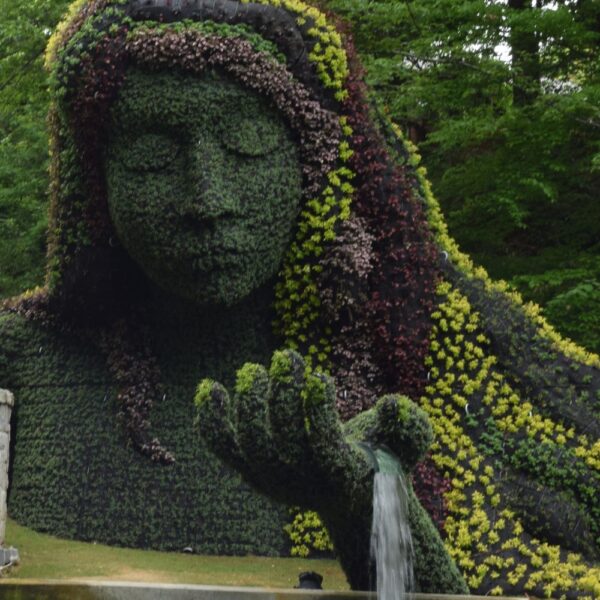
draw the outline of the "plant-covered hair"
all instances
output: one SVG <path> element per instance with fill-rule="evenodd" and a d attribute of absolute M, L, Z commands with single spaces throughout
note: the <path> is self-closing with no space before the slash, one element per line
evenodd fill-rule
<path fill-rule="evenodd" d="M 117 241 L 107 210 L 107 193 L 102 160 L 110 121 L 110 110 L 131 64 L 154 70 L 172 68 L 198 75 L 209 69 L 218 69 L 268 99 L 284 116 L 299 141 L 304 182 L 301 213 L 277 283 L 276 324 L 287 345 L 302 351 L 313 366 L 329 371 L 335 365 L 340 374 L 339 407 L 346 418 L 371 405 L 380 389 L 398 388 L 414 397 L 425 383 L 424 359 L 427 353 L 436 276 L 435 251 L 427 231 L 422 201 L 411 192 L 405 174 L 396 167 L 375 127 L 354 53 L 323 14 L 300 1 L 247 3 L 227 0 L 182 2 L 145 1 L 76 3 L 71 16 L 58 30 L 47 50 L 55 97 L 52 113 L 52 196 L 47 293 L 52 310 L 81 318 L 111 321 L 131 303 L 136 271 Z"/>

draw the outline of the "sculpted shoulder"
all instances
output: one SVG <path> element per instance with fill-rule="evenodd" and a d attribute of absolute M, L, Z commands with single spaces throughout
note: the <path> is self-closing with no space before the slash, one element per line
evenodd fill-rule
<path fill-rule="evenodd" d="M 0 311 L 0 389 L 9 389 L 8 376 L 10 365 L 10 357 L 13 352 L 14 344 L 13 333 L 15 329 L 15 321 L 22 318 L 17 315 L 4 311 Z"/>
<path fill-rule="evenodd" d="M 27 320 L 20 315 L 13 312 L 2 310 L 0 313 L 0 388 L 10 389 L 12 384 L 11 366 L 16 361 L 21 360 L 23 356 L 31 353 L 39 337 L 39 326 Z"/>

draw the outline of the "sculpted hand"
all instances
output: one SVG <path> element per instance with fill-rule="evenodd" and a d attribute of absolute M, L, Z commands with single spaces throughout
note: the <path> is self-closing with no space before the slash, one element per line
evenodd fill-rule
<path fill-rule="evenodd" d="M 241 473 L 245 480 L 265 494 L 282 502 L 318 511 L 332 537 L 342 565 L 353 589 L 368 589 L 370 577 L 369 550 L 374 472 L 375 468 L 371 453 L 362 443 L 387 447 L 398 456 L 405 470 L 410 470 L 426 451 L 431 441 L 431 430 L 424 413 L 407 398 L 393 395 L 384 396 L 373 409 L 360 415 L 342 427 L 335 408 L 335 388 L 331 378 L 317 373 L 307 373 L 304 361 L 299 354 L 287 350 L 274 353 L 269 371 L 259 365 L 247 363 L 238 371 L 233 395 L 215 381 L 205 380 L 200 383 L 196 396 L 199 430 L 214 452 Z M 422 529 L 422 519 L 426 521 L 424 534 L 430 547 L 433 526 L 411 492 L 410 517 Z M 433 542 L 443 549 L 437 551 L 447 557 L 437 536 Z M 427 547 L 429 557 L 437 550 Z"/>
<path fill-rule="evenodd" d="M 372 484 L 372 468 L 361 449 L 345 443 L 344 434 L 335 409 L 335 388 L 330 378 L 319 374 L 305 374 L 305 362 L 296 352 L 282 351 L 274 354 L 269 371 L 257 364 L 245 364 L 238 372 L 234 391 L 232 395 L 220 384 L 205 379 L 199 386 L 196 397 L 199 430 L 217 455 L 240 471 L 244 478 L 261 491 L 284 502 L 315 508 L 323 508 L 332 492 L 356 499 L 358 490 Z"/>

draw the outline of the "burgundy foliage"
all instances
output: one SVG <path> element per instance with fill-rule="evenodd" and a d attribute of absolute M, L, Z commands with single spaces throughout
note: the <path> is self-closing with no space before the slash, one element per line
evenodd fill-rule
<path fill-rule="evenodd" d="M 335 239 L 328 248 L 320 264 L 323 269 L 317 281 L 324 320 L 337 325 L 332 336 L 332 373 L 336 382 L 337 409 L 342 419 L 346 420 L 371 407 L 383 391 L 381 387 L 381 374 L 372 356 L 373 332 L 365 310 L 369 295 L 368 283 L 373 257 L 373 235 L 367 232 L 365 221 L 354 217 L 342 222 Z"/>
<path fill-rule="evenodd" d="M 445 496 L 452 488 L 450 480 L 442 476 L 429 456 L 417 464 L 412 474 L 412 480 L 416 495 L 422 505 L 428 513 L 441 534 L 443 535 L 445 521 L 448 515 L 448 504 Z"/>
<path fill-rule="evenodd" d="M 161 393 L 160 372 L 156 360 L 145 341 L 140 336 L 139 330 L 132 330 L 123 319 L 115 323 L 110 330 L 104 333 L 100 344 L 107 356 L 107 365 L 119 389 L 117 398 L 126 430 L 134 446 L 141 452 L 155 462 L 170 464 L 174 462 L 174 456 L 163 448 L 157 439 L 151 437 L 149 417 L 154 398 Z"/>
<path fill-rule="evenodd" d="M 402 167 L 394 164 L 370 115 L 365 86 L 356 62 L 354 49 L 349 42 L 346 49 L 353 66 L 347 87 L 350 95 L 343 108 L 353 132 L 351 146 L 354 152 L 350 165 L 357 174 L 357 193 L 354 212 L 366 221 L 369 231 L 374 237 L 370 292 L 367 308 L 368 316 L 375 333 L 373 353 L 384 374 L 386 389 L 403 393 L 416 400 L 423 392 L 426 379 L 425 359 L 429 350 L 429 340 L 432 324 L 430 317 L 433 307 L 437 276 L 436 251 L 422 205 Z"/>
<path fill-rule="evenodd" d="M 74 138 L 84 166 L 83 175 L 91 201 L 86 202 L 86 223 L 93 242 L 100 238 L 111 228 L 106 201 L 106 191 L 102 157 L 102 153 L 106 143 L 106 123 L 110 106 L 115 99 L 124 78 L 125 57 L 122 52 L 127 31 L 124 27 L 114 36 L 105 36 L 99 43 L 93 56 L 88 60 L 81 63 L 80 81 L 76 88 L 77 92 L 71 104 Z"/>
<path fill-rule="evenodd" d="M 248 41 L 238 38 L 207 37 L 200 32 L 192 30 L 181 32 L 163 32 L 150 30 L 136 36 L 128 45 L 129 53 L 136 63 L 155 69 L 163 67 L 179 67 L 188 72 L 200 74 L 207 69 L 220 68 L 251 89 L 271 99 L 275 105 L 287 118 L 290 125 L 299 137 L 305 183 L 303 187 L 304 195 L 307 200 L 320 192 L 325 175 L 334 168 L 337 162 L 341 132 L 336 114 L 322 108 L 318 102 L 312 99 L 308 89 L 293 78 L 284 65 L 279 64 L 266 54 L 256 52 Z"/>

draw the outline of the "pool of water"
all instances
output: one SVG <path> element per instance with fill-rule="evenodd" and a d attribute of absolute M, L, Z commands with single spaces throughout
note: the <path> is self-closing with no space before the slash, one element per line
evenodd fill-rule
<path fill-rule="evenodd" d="M 208 586 L 173 584 L 144 584 L 120 582 L 79 582 L 69 583 L 54 581 L 15 581 L 5 580 L 0 583 L 0 600 L 7 600 L 325 600 L 376 600 L 375 595 L 367 593 L 276 589 Z"/>
<path fill-rule="evenodd" d="M 347 592 L 303 590 L 271 588 L 253 588 L 210 586 L 175 584 L 148 584 L 101 581 L 96 582 L 22 581 L 5 579 L 0 581 L 0 600 L 376 600 L 376 594 L 367 592 Z M 488 596 L 457 596 L 438 594 L 417 594 L 406 595 L 409 600 L 489 600 Z M 495 600 L 524 600 L 524 598 L 498 598 Z"/>

